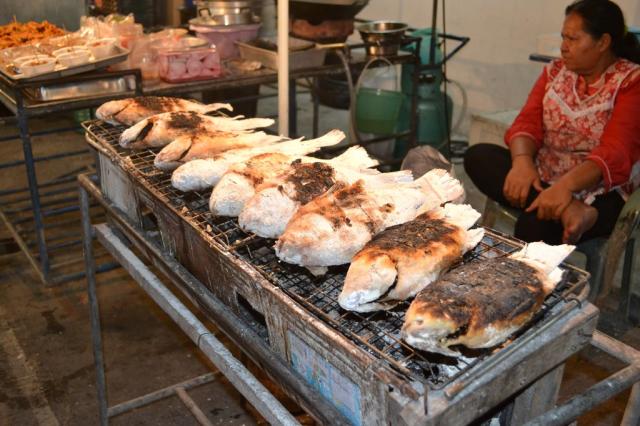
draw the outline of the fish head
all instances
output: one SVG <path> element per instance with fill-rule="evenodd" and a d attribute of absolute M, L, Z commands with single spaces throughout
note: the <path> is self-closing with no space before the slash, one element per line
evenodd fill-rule
<path fill-rule="evenodd" d="M 96 117 L 112 124 L 120 124 L 114 120 L 114 116 L 121 112 L 125 109 L 130 105 L 131 101 L 130 99 L 125 99 L 121 100 L 116 100 L 107 102 L 100 106 L 96 111 Z"/>
<path fill-rule="evenodd" d="M 209 205 L 211 211 L 214 215 L 235 217 L 239 215 L 244 207 L 246 202 L 253 196 L 255 192 L 253 183 L 248 177 L 238 173 L 230 172 L 224 174 L 212 192 Z"/>
<path fill-rule="evenodd" d="M 347 310 L 359 312 L 367 312 L 384 308 L 385 303 L 379 300 L 392 289 L 397 279 L 397 275 L 396 263 L 387 255 L 383 253 L 370 253 L 363 251 L 354 258 L 345 277 L 345 282 L 342 290 L 338 298 L 338 302 L 340 306 Z"/>
<path fill-rule="evenodd" d="M 180 137 L 164 147 L 156 156 L 154 160 L 154 165 L 161 170 L 172 170 L 179 166 L 182 162 L 183 157 L 187 154 L 193 143 L 193 138 L 189 137 Z"/>
<path fill-rule="evenodd" d="M 283 234 L 288 223 L 298 208 L 299 204 L 288 196 L 283 187 L 280 185 L 262 189 L 245 204 L 245 207 L 239 217 L 240 226 L 244 229 L 266 238 L 277 238 Z"/>
<path fill-rule="evenodd" d="M 126 129 L 120 136 L 120 146 L 127 148 L 141 148 L 146 145 L 148 141 L 155 138 L 161 134 L 161 129 L 157 129 L 161 126 L 162 121 L 157 120 L 155 116 L 143 120 Z"/>
<path fill-rule="evenodd" d="M 457 334 L 460 330 L 455 321 L 445 316 L 440 315 L 436 316 L 431 314 L 429 310 L 424 308 L 423 302 L 417 297 L 412 303 L 405 316 L 405 321 L 401 330 L 402 339 L 406 341 L 410 346 L 423 350 L 444 355 L 458 357 L 460 353 L 449 348 L 451 346 L 457 344 Z"/>
<path fill-rule="evenodd" d="M 220 173 L 219 166 L 215 160 L 211 159 L 199 159 L 183 164 L 176 169 L 172 174 L 171 178 L 172 186 L 181 191 L 198 191 L 213 187 L 219 181 L 219 177 L 225 172 Z"/>
<path fill-rule="evenodd" d="M 321 214 L 314 212 L 294 216 L 286 227 L 285 231 L 276 244 L 276 253 L 282 260 L 303 266 L 329 266 L 349 263 L 353 257 L 371 238 L 371 233 L 365 224 L 357 223 L 352 223 L 348 225 L 344 223 L 337 223 Z"/>

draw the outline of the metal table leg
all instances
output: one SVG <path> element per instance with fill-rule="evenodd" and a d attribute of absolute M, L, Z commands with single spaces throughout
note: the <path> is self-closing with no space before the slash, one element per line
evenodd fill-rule
<path fill-rule="evenodd" d="M 99 308 L 96 290 L 96 274 L 92 248 L 93 234 L 90 218 L 88 192 L 80 185 L 79 194 L 81 213 L 84 255 L 90 312 L 91 331 L 93 351 L 96 374 L 96 381 L 99 407 L 100 423 L 101 426 L 106 426 L 108 422 L 106 387 L 102 346 Z"/>
<path fill-rule="evenodd" d="M 35 226 L 36 237 L 38 245 L 39 259 L 41 267 L 40 276 L 46 283 L 49 279 L 50 265 L 44 231 L 44 226 L 37 180 L 30 136 L 28 126 L 28 120 L 26 116 L 23 112 L 23 99 L 19 93 L 16 97 L 16 102 L 18 110 L 18 122 L 19 132 L 22 143 L 26 170 L 29 186 Z"/>

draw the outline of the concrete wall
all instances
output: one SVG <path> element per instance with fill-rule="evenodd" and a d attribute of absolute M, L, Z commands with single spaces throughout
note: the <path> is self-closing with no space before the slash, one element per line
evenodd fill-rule
<path fill-rule="evenodd" d="M 457 133 L 467 135 L 470 114 L 520 108 L 542 68 L 541 64 L 530 62 L 527 57 L 536 49 L 537 34 L 560 32 L 565 7 L 569 0 L 451 0 L 446 3 L 447 32 L 471 37 L 471 41 L 448 65 L 448 77 L 464 85 L 468 98 L 468 107 L 463 124 Z M 384 19 L 399 20 L 419 28 L 431 26 L 431 2 L 422 0 L 372 0 L 359 16 L 368 19 Z M 618 0 L 629 25 L 640 26 L 640 2 L 636 0 Z M 461 97 L 458 88 L 449 86 L 457 108 L 460 113 Z M 442 27 L 441 0 L 437 26 Z"/>

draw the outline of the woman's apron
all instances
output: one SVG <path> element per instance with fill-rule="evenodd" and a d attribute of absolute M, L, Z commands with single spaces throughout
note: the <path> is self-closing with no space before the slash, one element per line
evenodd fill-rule
<path fill-rule="evenodd" d="M 598 146 L 605 127 L 611 116 L 617 94 L 624 80 L 640 66 L 626 60 L 620 60 L 615 63 L 603 74 L 601 87 L 593 94 L 580 98 L 576 90 L 579 76 L 562 65 L 556 76 L 551 75 L 551 70 L 558 64 L 553 64 L 549 67 L 547 88 L 543 101 L 544 142 L 538 152 L 536 161 L 541 180 L 551 184 L 573 168 L 582 163 L 594 148 Z M 640 163 L 636 163 L 633 168 L 630 181 L 615 188 L 625 199 L 637 186 L 640 175 Z M 605 193 L 604 182 L 595 188 L 581 192 L 575 196 L 590 205 L 596 196 Z"/>

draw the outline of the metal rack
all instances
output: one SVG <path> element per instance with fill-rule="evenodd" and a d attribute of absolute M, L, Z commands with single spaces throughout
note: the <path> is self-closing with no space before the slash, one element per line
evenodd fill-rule
<path fill-rule="evenodd" d="M 521 334 L 496 351 L 468 353 L 462 362 L 405 348 L 397 336 L 403 313 L 349 314 L 337 307 L 335 298 L 345 272 L 344 268 L 333 268 L 324 278 L 315 278 L 302 269 L 275 261 L 270 241 L 243 233 L 234 221 L 212 217 L 207 211 L 205 194 L 181 194 L 168 185 L 168 175 L 154 170 L 151 164 L 153 151 L 126 151 L 114 143 L 120 130 L 96 121 L 87 123 L 87 140 L 99 153 L 103 194 L 95 185 L 82 178 L 83 187 L 106 208 L 112 225 L 181 290 L 186 291 L 206 313 L 210 312 L 205 301 L 216 299 L 238 317 L 240 321 L 223 321 L 220 328 L 262 365 L 262 357 L 267 354 L 287 364 L 285 370 L 307 383 L 306 387 L 291 387 L 278 371 L 274 378 L 314 417 L 318 416 L 317 404 L 308 403 L 312 394 L 337 408 L 342 404 L 296 365 L 291 354 L 311 356 L 313 365 L 318 365 L 349 391 L 346 399 L 354 408 L 340 413 L 356 423 L 370 424 L 417 419 L 427 422 L 466 423 L 535 382 L 523 395 L 556 386 L 565 359 L 586 344 L 595 324 L 596 310 L 587 303 L 578 303 L 586 297 L 586 274 L 570 267 L 565 286 L 549 299 L 543 313 Z M 473 262 L 473 257 L 500 256 L 519 247 L 519 242 L 489 231 L 489 239 L 465 260 Z M 554 401 L 547 401 L 535 410 L 530 399 L 517 397 L 514 403 L 517 412 L 525 412 L 528 418 L 549 409 Z M 244 339 L 247 326 L 256 338 L 249 344 Z M 126 257 L 116 253 L 116 257 L 127 263 Z M 120 198 L 115 200 L 109 195 L 118 193 Z M 196 280 L 184 280 L 184 273 Z M 255 352 L 256 345 L 267 349 Z"/>
<path fill-rule="evenodd" d="M 344 282 L 345 268 L 333 268 L 323 277 L 314 277 L 307 269 L 283 263 L 278 260 L 273 249 L 273 242 L 242 231 L 239 227 L 236 218 L 216 217 L 209 210 L 209 191 L 184 193 L 172 187 L 170 174 L 155 168 L 153 160 L 159 149 L 133 150 L 122 148 L 118 143 L 123 128 L 112 126 L 99 120 L 84 123 L 89 143 L 98 144 L 131 165 L 131 170 L 139 175 L 145 186 L 162 198 L 170 207 L 192 222 L 202 234 L 212 237 L 223 249 L 236 255 L 259 270 L 267 280 L 282 290 L 294 300 L 371 354 L 390 363 L 395 371 L 425 382 L 432 389 L 441 389 L 484 360 L 488 354 L 474 356 L 472 362 L 462 358 L 456 363 L 447 362 L 446 369 L 439 365 L 443 357 L 428 356 L 412 348 L 400 340 L 399 334 L 409 302 L 403 302 L 395 310 L 362 314 L 346 311 L 339 307 L 337 299 Z M 579 297 L 587 281 L 584 273 L 567 266 L 565 277 L 545 303 L 531 323 L 541 326 L 554 306 L 573 300 L 580 303 Z M 485 238 L 474 250 L 466 254 L 462 262 L 480 261 L 489 258 L 505 256 L 521 248 L 522 244 L 495 231 L 487 230 Z"/>

